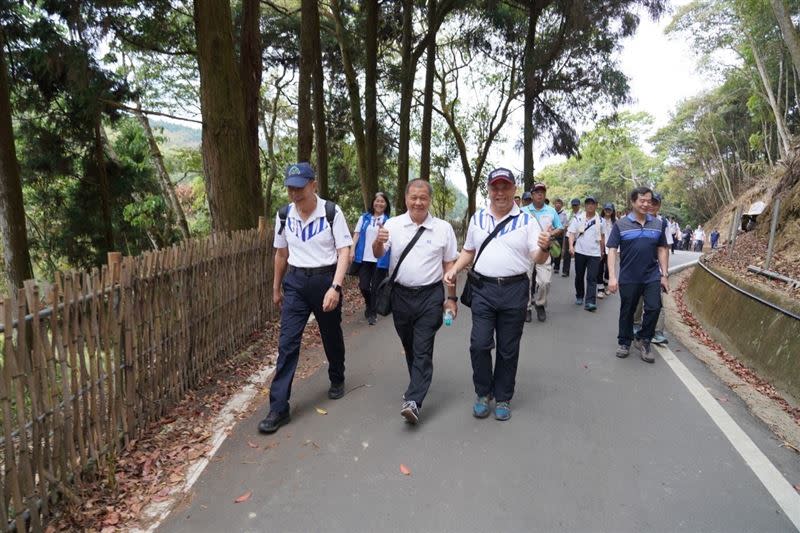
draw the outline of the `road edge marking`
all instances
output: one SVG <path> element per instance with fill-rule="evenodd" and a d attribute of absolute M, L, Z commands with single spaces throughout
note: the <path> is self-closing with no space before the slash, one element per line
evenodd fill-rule
<path fill-rule="evenodd" d="M 757 477 L 796 529 L 800 532 L 800 495 L 746 433 L 721 406 L 684 364 L 668 347 L 655 346 L 662 358 L 706 412 Z"/>

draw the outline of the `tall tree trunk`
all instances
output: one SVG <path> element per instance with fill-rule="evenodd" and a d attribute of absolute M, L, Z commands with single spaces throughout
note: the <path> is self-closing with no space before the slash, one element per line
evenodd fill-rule
<path fill-rule="evenodd" d="M 320 32 L 319 9 L 317 5 L 309 14 L 312 18 L 310 25 L 312 29 L 314 64 L 312 80 L 313 88 L 313 117 L 315 136 L 316 169 L 319 192 L 323 198 L 329 198 L 330 193 L 329 188 L 327 129 L 325 110 L 324 87 L 325 82 L 322 58 L 322 49 Z"/>
<path fill-rule="evenodd" d="M 230 6 L 229 0 L 196 0 L 194 4 L 194 18 L 200 79 L 200 97 L 203 122 L 202 133 L 202 148 L 206 189 L 214 230 L 227 231 L 251 228 L 255 226 L 259 215 L 258 203 L 252 194 L 247 172 L 248 165 L 243 91 L 234 52 Z"/>
<path fill-rule="evenodd" d="M 781 32 L 784 41 L 791 56 L 794 67 L 796 73 L 800 74 L 800 37 L 788 11 L 785 0 L 770 0 L 774 14 Z"/>
<path fill-rule="evenodd" d="M 436 65 L 436 20 L 437 0 L 428 0 L 428 10 L 427 17 L 429 40 L 427 48 L 425 85 L 424 89 L 423 112 L 421 132 L 421 141 L 420 178 L 429 180 L 430 172 L 431 150 L 432 120 L 434 73 Z"/>
<path fill-rule="evenodd" d="M 528 25 L 525 44 L 523 65 L 524 73 L 524 118 L 523 151 L 524 157 L 523 176 L 524 190 L 531 191 L 534 181 L 534 125 L 533 121 L 535 100 L 537 89 L 535 47 L 536 29 L 540 12 L 535 2 L 530 2 L 528 12 Z"/>
<path fill-rule="evenodd" d="M 297 157 L 298 161 L 310 161 L 313 141 L 313 121 L 311 105 L 312 76 L 314 68 L 314 30 L 313 25 L 314 14 L 318 9 L 316 0 L 301 0 L 300 50 L 298 92 L 298 102 Z"/>
<path fill-rule="evenodd" d="M 167 170 L 160 150 L 148 119 L 140 109 L 135 114 L 145 133 L 149 146 L 151 159 L 154 166 L 165 198 L 173 214 L 175 220 L 183 238 L 190 239 L 190 233 L 185 214 L 176 195 L 174 187 Z"/>
<path fill-rule="evenodd" d="M 367 206 L 377 190 L 377 182 L 371 181 L 367 172 L 366 159 L 366 143 L 364 129 L 364 123 L 361 112 L 361 99 L 357 76 L 351 59 L 346 31 L 341 16 L 339 0 L 330 0 L 331 8 L 335 26 L 335 31 L 341 54 L 350 104 L 352 129 L 355 140 L 363 204 Z"/>
<path fill-rule="evenodd" d="M 21 288 L 24 281 L 33 278 L 27 238 L 26 222 L 23 201 L 20 171 L 15 148 L 7 66 L 5 56 L 5 37 L 2 27 L 0 27 L 0 231 L 2 239 L 4 262 L 9 294 L 13 294 L 12 288 Z"/>
<path fill-rule="evenodd" d="M 265 208 L 268 219 L 272 216 L 272 191 L 273 185 L 279 178 L 278 162 L 275 153 L 274 141 L 279 108 L 280 99 L 283 88 L 282 81 L 286 74 L 285 68 L 275 82 L 275 95 L 272 101 L 269 110 L 270 116 L 268 124 L 266 117 L 267 109 L 266 98 L 262 104 L 263 113 L 262 116 L 262 127 L 265 137 L 267 145 L 267 180 L 265 188 Z"/>
<path fill-rule="evenodd" d="M 414 4 L 413 0 L 402 0 L 403 8 L 403 15 L 401 45 L 401 72 L 400 105 L 397 189 L 395 195 L 395 206 L 397 214 L 405 211 L 405 200 L 404 195 L 406 186 L 408 182 L 410 161 L 409 153 L 410 137 L 410 127 L 413 93 L 415 77 L 413 55 L 413 16 Z"/>
<path fill-rule="evenodd" d="M 258 213 L 262 213 L 264 209 L 260 168 L 259 145 L 259 105 L 262 77 L 262 52 L 260 22 L 261 17 L 260 8 L 260 0 L 243 0 L 242 26 L 240 50 L 240 74 L 243 88 L 247 157 L 247 175 L 253 200 Z"/>
<path fill-rule="evenodd" d="M 782 153 L 784 155 L 789 153 L 791 144 L 790 137 L 786 124 L 783 118 L 783 114 L 776 99 L 772 88 L 770 79 L 754 39 L 748 34 L 747 36 L 754 58 L 759 76 L 765 91 L 769 105 L 773 112 L 778 133 L 781 141 Z"/>
<path fill-rule="evenodd" d="M 93 161 L 96 171 L 96 175 L 98 182 L 98 188 L 103 226 L 105 244 L 108 251 L 114 251 L 115 247 L 112 216 L 111 209 L 111 194 L 109 177 L 107 171 L 102 129 L 101 117 L 98 112 L 94 118 L 94 134 Z"/>
<path fill-rule="evenodd" d="M 378 174 L 378 130 L 377 107 L 377 33 L 379 21 L 378 6 L 378 0 L 365 0 L 365 82 L 365 130 L 366 152 L 366 169 L 369 183 L 374 183 L 377 192 Z M 366 199 L 364 209 L 369 209 L 374 193 Z"/>

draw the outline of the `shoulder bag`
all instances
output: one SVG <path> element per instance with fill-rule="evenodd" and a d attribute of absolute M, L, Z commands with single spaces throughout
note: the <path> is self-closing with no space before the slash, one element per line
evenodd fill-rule
<path fill-rule="evenodd" d="M 381 282 L 375 290 L 374 299 L 374 308 L 377 314 L 384 316 L 391 314 L 391 297 L 395 279 L 399 269 L 405 258 L 410 251 L 419 239 L 425 230 L 425 226 L 420 226 L 417 232 L 405 248 L 399 259 L 397 264 L 391 275 L 383 280 Z"/>
<path fill-rule="evenodd" d="M 488 244 L 512 219 L 516 219 L 519 215 L 510 216 L 495 226 L 494 230 L 490 233 L 484 241 L 479 249 L 471 269 L 467 271 L 467 277 L 460 299 L 461 303 L 467 307 L 471 306 L 472 300 L 473 286 L 478 286 L 482 283 L 473 270 L 482 253 Z"/>

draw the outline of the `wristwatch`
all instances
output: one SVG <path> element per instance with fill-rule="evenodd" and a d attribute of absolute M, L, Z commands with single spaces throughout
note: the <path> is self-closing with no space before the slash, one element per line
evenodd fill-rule
<path fill-rule="evenodd" d="M 334 282 L 333 284 L 332 282 L 331 288 L 341 294 L 342 292 L 342 286 L 339 284 Z"/>

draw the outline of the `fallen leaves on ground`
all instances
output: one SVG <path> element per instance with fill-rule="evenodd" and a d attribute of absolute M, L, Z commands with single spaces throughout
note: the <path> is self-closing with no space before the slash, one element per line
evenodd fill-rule
<path fill-rule="evenodd" d="M 411 470 L 405 465 L 404 464 L 400 464 L 400 470 L 401 474 L 408 476 L 412 475 L 411 474 Z"/>
<path fill-rule="evenodd" d="M 247 443 L 247 444 L 250 448 L 257 449 L 259 448 L 259 445 L 254 443 L 253 442 L 248 440 Z"/>
<path fill-rule="evenodd" d="M 317 407 L 315 409 L 318 414 L 323 415 L 327 415 L 328 413 L 328 411 L 326 409 Z"/>
<path fill-rule="evenodd" d="M 233 501 L 236 503 L 241 503 L 245 502 L 250 499 L 252 495 L 252 491 L 248 491 L 238 497 Z"/>
<path fill-rule="evenodd" d="M 684 298 L 690 276 L 686 276 L 674 292 L 674 299 L 682 320 L 689 328 L 692 336 L 713 351 L 725 364 L 729 369 L 745 382 L 752 386 L 755 390 L 776 403 L 800 425 L 800 408 L 793 407 L 785 400 L 769 382 L 757 375 L 757 373 L 728 352 L 706 332 L 699 321 L 694 316 L 688 308 Z"/>

